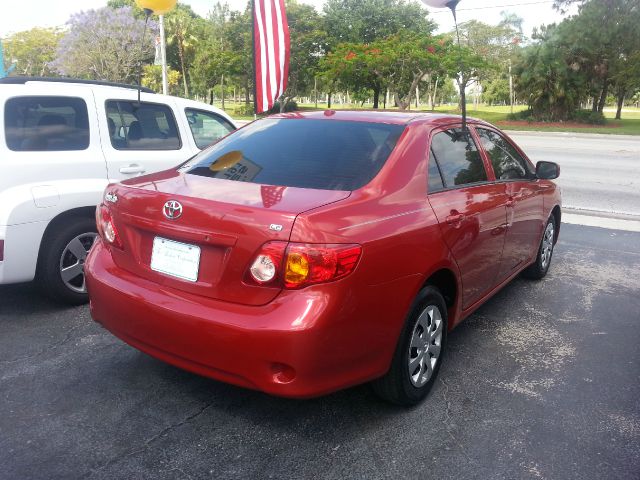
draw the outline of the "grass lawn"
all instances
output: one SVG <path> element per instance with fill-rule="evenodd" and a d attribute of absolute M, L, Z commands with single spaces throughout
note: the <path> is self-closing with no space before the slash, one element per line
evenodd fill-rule
<path fill-rule="evenodd" d="M 640 135 L 640 108 L 624 107 L 621 120 L 614 120 L 615 114 L 615 108 L 605 108 L 604 113 L 608 123 L 603 126 L 594 125 L 558 124 L 553 124 L 518 122 L 514 124 L 506 119 L 510 111 L 510 106 L 488 106 L 480 105 L 477 110 L 468 104 L 467 111 L 468 116 L 479 118 L 494 124 L 504 129 L 510 130 L 545 131 L 612 134 L 633 135 Z M 233 118 L 241 120 L 253 120 L 253 116 L 239 116 L 233 114 L 235 103 L 226 101 L 225 109 Z M 450 106 L 440 106 L 436 108 L 436 112 L 460 114 L 455 108 Z M 362 109 L 356 105 L 332 105 L 332 109 Z M 315 110 L 315 104 L 298 104 L 302 110 Z M 513 111 L 525 110 L 527 106 L 515 106 Z M 319 109 L 324 109 L 327 105 L 318 103 Z M 215 102 L 216 106 L 220 107 L 219 103 Z M 370 109 L 365 106 L 365 110 Z"/>

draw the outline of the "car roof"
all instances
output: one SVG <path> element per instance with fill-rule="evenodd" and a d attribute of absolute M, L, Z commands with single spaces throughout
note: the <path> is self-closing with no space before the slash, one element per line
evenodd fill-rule
<path fill-rule="evenodd" d="M 462 117 L 458 115 L 447 114 L 443 113 L 436 113 L 401 111 L 357 110 L 326 110 L 322 111 L 294 112 L 271 115 L 269 118 L 300 119 L 317 119 L 351 121 L 405 125 L 412 123 L 427 123 L 435 126 L 446 125 L 453 123 L 461 122 Z M 483 121 L 472 117 L 467 117 L 467 121 L 474 123 L 487 123 Z"/>

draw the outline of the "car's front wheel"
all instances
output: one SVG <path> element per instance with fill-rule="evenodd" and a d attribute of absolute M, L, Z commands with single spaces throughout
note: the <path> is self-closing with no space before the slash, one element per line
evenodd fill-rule
<path fill-rule="evenodd" d="M 439 290 L 432 286 L 426 286 L 418 295 L 402 332 L 389 370 L 386 375 L 372 383 L 375 392 L 382 398 L 395 404 L 407 406 L 417 404 L 426 396 L 434 384 L 441 365 L 446 345 L 447 333 L 447 311 L 445 301 Z"/>
<path fill-rule="evenodd" d="M 45 293 L 54 300 L 65 304 L 79 305 L 88 301 L 84 271 L 84 263 L 90 249 L 97 235 L 95 221 L 85 217 L 72 217 L 56 225 L 53 230 L 44 237 L 40 255 L 37 276 L 41 287 Z"/>
<path fill-rule="evenodd" d="M 542 279 L 547 273 L 549 269 L 554 249 L 556 232 L 556 223 L 555 216 L 551 215 L 547 223 L 540 243 L 535 262 L 524 270 L 523 274 L 526 278 L 535 279 Z"/>

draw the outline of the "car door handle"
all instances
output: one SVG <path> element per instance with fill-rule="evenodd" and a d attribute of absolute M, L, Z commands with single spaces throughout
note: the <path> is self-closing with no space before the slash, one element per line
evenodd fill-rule
<path fill-rule="evenodd" d="M 460 223 L 464 217 L 464 215 L 459 213 L 455 213 L 457 214 L 452 214 L 446 217 L 446 223 L 450 225 L 454 225 Z"/>
<path fill-rule="evenodd" d="M 145 172 L 145 168 L 143 166 L 136 164 L 130 164 L 130 165 L 122 167 L 119 170 L 120 173 L 125 174 L 141 174 Z"/>

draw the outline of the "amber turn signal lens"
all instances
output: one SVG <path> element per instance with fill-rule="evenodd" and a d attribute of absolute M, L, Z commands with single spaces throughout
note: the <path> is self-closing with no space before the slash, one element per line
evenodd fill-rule
<path fill-rule="evenodd" d="M 301 284 L 308 278 L 309 272 L 309 262 L 304 253 L 295 252 L 291 252 L 287 257 L 285 269 L 285 282 L 289 284 Z"/>

